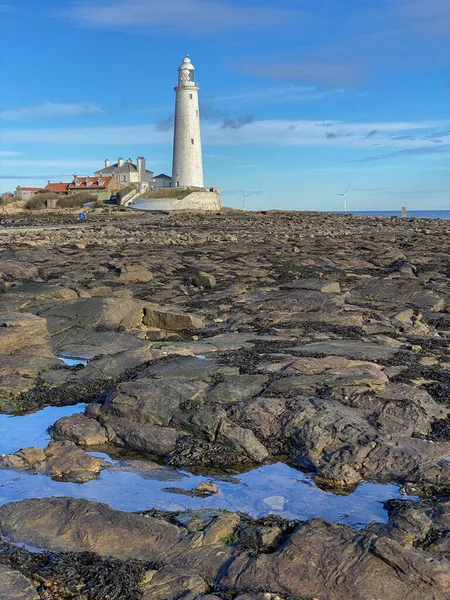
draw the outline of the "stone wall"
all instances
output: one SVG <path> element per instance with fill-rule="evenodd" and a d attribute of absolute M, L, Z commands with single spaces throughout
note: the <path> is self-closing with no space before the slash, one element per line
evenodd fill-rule
<path fill-rule="evenodd" d="M 220 198 L 220 193 L 217 189 L 214 191 L 195 191 L 182 198 L 170 198 L 140 199 L 133 201 L 131 208 L 139 210 L 154 210 L 171 211 L 176 210 L 199 211 L 212 211 L 219 210 L 223 207 Z"/>

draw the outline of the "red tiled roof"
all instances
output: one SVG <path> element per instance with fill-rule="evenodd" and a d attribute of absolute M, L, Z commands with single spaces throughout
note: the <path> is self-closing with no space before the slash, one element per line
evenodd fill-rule
<path fill-rule="evenodd" d="M 43 188 L 37 187 L 27 187 L 17 186 L 17 189 L 19 189 L 23 191 L 37 191 Z"/>
<path fill-rule="evenodd" d="M 44 189 L 48 190 L 52 192 L 67 192 L 68 190 L 69 183 L 62 183 L 64 182 L 54 183 L 48 182 Z"/>
<path fill-rule="evenodd" d="M 72 190 L 77 189 L 99 189 L 106 188 L 110 182 L 113 177 L 113 175 L 109 176 L 105 176 L 81 177 L 76 177 L 80 185 L 75 185 L 75 177 L 69 185 L 68 183 L 68 189 Z M 90 180 L 90 185 L 87 185 L 87 180 Z"/>

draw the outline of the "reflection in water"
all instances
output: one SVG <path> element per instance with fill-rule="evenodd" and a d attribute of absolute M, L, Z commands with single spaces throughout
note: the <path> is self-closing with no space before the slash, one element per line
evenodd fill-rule
<path fill-rule="evenodd" d="M 21 448 L 33 446 L 44 447 L 49 443 L 50 437 L 46 431 L 55 421 L 64 416 L 69 416 L 78 412 L 84 412 L 85 404 L 71 405 L 73 406 L 55 407 L 50 406 L 38 411 L 18 416 L 0 414 L 0 454 L 13 453 Z"/>
<path fill-rule="evenodd" d="M 116 509 L 128 511 L 138 511 L 153 508 L 172 511 L 203 508 L 218 508 L 246 512 L 254 516 L 274 513 L 289 519 L 297 518 L 305 520 L 312 517 L 320 517 L 358 527 L 363 527 L 371 521 L 387 521 L 387 514 L 382 505 L 386 499 L 400 497 L 399 486 L 392 484 L 365 483 L 359 486 L 353 494 L 346 496 L 326 492 L 316 487 L 310 477 L 283 463 L 262 466 L 234 477 L 194 475 L 187 472 L 180 472 L 168 467 L 153 466 L 141 460 L 116 461 L 102 455 L 111 461 L 111 468 L 102 472 L 99 479 L 83 484 L 69 483 L 53 481 L 46 476 L 8 470 L 0 470 L 0 504 L 27 498 L 59 496 L 68 496 L 104 502 Z M 14 452 L 20 448 L 33 445 L 44 447 L 50 439 L 45 430 L 60 417 L 83 411 L 84 404 L 74 406 L 51 407 L 23 416 L 0 415 L 0 453 Z M 206 498 L 175 495 L 164 490 L 169 482 L 177 481 L 177 486 L 190 490 L 204 480 L 213 480 L 220 488 L 219 494 Z"/>
<path fill-rule="evenodd" d="M 220 489 L 220 493 L 207 499 L 172 494 L 163 490 L 173 478 L 167 469 L 167 478 L 161 478 L 161 473 L 120 471 L 103 471 L 99 479 L 83 484 L 56 482 L 43 475 L 38 475 L 0 470 L 0 504 L 25 498 L 60 496 L 68 496 L 104 502 L 116 509 L 128 511 L 137 511 L 155 508 L 171 511 L 205 508 L 218 508 L 246 512 L 254 516 L 260 516 L 271 513 L 277 514 L 289 519 L 307 519 L 313 517 L 320 517 L 358 527 L 363 527 L 371 521 L 385 522 L 388 516 L 382 505 L 386 499 L 399 497 L 399 486 L 369 483 L 361 484 L 353 494 L 345 496 L 325 492 L 314 486 L 312 480 L 282 462 L 258 468 L 241 475 L 239 484 L 212 478 Z M 186 489 L 191 489 L 207 478 L 186 473 L 184 478 L 176 484 Z"/>
<path fill-rule="evenodd" d="M 67 365 L 71 367 L 81 365 L 86 366 L 88 362 L 88 360 L 83 358 L 67 357 L 63 356 L 64 355 L 60 355 L 56 357 Z"/>

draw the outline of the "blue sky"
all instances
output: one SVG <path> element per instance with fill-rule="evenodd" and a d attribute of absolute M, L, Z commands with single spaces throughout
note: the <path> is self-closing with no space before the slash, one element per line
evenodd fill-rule
<path fill-rule="evenodd" d="M 450 209 L 450 2 L 445 0 L 49 0 L 0 0 L 0 129 L 0 191 L 12 190 L 18 185 L 43 185 L 49 180 L 68 180 L 74 172 L 87 176 L 102 166 L 105 158 L 145 156 L 150 170 L 171 174 L 172 124 L 177 67 L 187 52 L 192 58 L 200 88 L 205 184 L 222 187 L 224 204 L 242 207 L 242 191 L 249 193 L 248 208 L 339 210 L 343 199 L 336 195 L 351 184 L 348 200 L 350 210 L 401 209 Z"/>

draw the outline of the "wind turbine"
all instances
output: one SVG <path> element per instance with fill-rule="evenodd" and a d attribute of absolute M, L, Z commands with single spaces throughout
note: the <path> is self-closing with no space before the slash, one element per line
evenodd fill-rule
<path fill-rule="evenodd" d="M 246 212 L 247 210 L 247 198 L 252 194 L 244 194 L 244 191 L 242 191 L 243 199 L 243 208 Z"/>
<path fill-rule="evenodd" d="M 342 193 L 336 194 L 343 197 L 343 211 L 346 212 L 347 210 L 347 193 L 351 186 L 349 185 L 345 191 L 346 192 Z"/>

